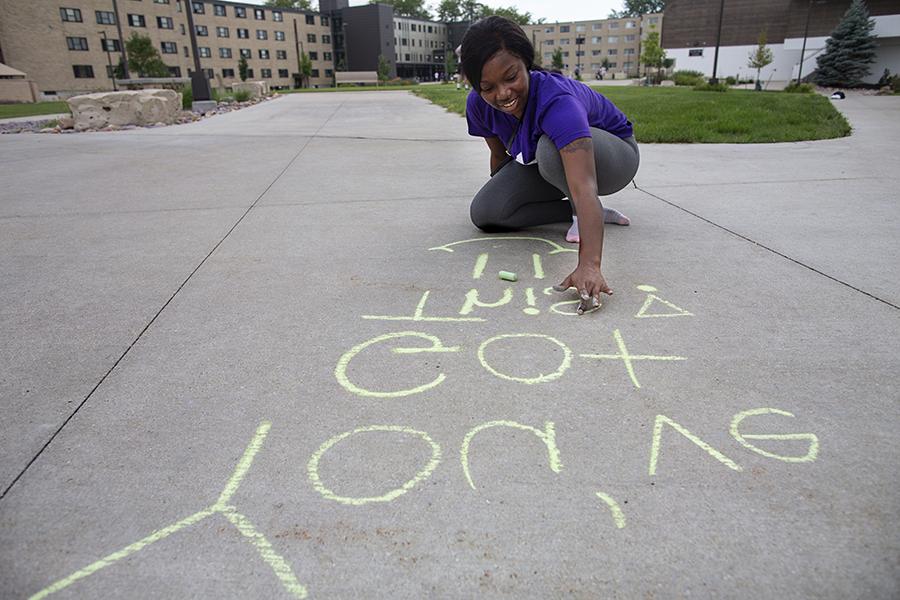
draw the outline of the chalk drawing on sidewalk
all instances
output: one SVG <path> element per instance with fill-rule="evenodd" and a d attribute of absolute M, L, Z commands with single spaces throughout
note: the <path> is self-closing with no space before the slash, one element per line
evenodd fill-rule
<path fill-rule="evenodd" d="M 581 354 L 580 356 L 584 358 L 603 360 L 609 359 L 622 360 L 625 365 L 628 374 L 634 386 L 637 388 L 641 387 L 634 370 L 633 361 L 683 361 L 688 359 L 686 357 L 676 356 L 633 355 L 629 353 L 621 334 L 620 329 L 615 329 L 613 335 L 619 350 L 619 354 Z"/>
<path fill-rule="evenodd" d="M 552 241 L 542 238 L 530 236 L 497 236 L 493 237 L 477 238 L 458 241 L 435 247 L 429 248 L 429 251 L 439 250 L 453 253 L 454 251 L 452 247 L 463 244 L 487 242 L 495 243 L 510 240 L 523 240 L 543 242 L 549 245 L 552 249 L 547 255 L 553 255 L 561 253 L 577 253 L 578 249 L 564 247 Z"/>
<path fill-rule="evenodd" d="M 287 561 L 275 551 L 268 539 L 253 526 L 249 519 L 228 503 L 242 482 L 269 432 L 271 422 L 262 422 L 258 427 L 255 434 L 219 497 L 215 503 L 173 524 L 156 531 L 136 542 L 95 562 L 56 582 L 31 596 L 29 600 L 39 600 L 59 591 L 96 572 L 140 551 L 150 545 L 216 514 L 222 514 L 254 547 L 260 556 L 273 571 L 287 592 L 295 598 L 306 598 L 308 594 L 306 589 L 297 579 Z"/>
<path fill-rule="evenodd" d="M 752 451 L 763 456 L 791 463 L 803 463 L 815 461 L 818 455 L 819 441 L 817 436 L 812 433 L 770 434 L 742 434 L 739 430 L 740 423 L 746 418 L 752 416 L 775 414 L 794 418 L 795 415 L 789 412 L 773 408 L 759 408 L 741 412 L 735 415 L 731 422 L 730 433 L 740 444 Z M 747 439 L 760 440 L 790 440 L 809 441 L 809 447 L 807 453 L 802 456 L 785 456 L 765 451 L 746 441 Z"/>
<path fill-rule="evenodd" d="M 692 313 L 656 295 L 658 289 L 649 285 L 638 285 L 636 289 L 648 293 L 647 298 L 634 318 L 649 318 L 690 316 L 694 316 Z M 669 308 L 671 312 L 648 312 L 657 304 L 661 304 Z"/>
<path fill-rule="evenodd" d="M 624 513 L 619 505 L 612 497 L 605 493 L 601 492 L 596 492 L 596 496 L 606 503 L 610 510 L 615 524 L 617 528 L 621 529 L 626 526 L 626 519 Z"/>
<path fill-rule="evenodd" d="M 469 468 L 469 450 L 470 444 L 475 435 L 486 429 L 496 427 L 508 427 L 530 432 L 537 436 L 547 446 L 549 467 L 555 473 L 559 473 L 562 467 L 559 450 L 556 443 L 554 423 L 550 421 L 545 422 L 544 431 L 512 421 L 498 420 L 484 423 L 477 426 L 466 434 L 461 445 L 460 456 L 462 468 L 465 476 L 471 488 L 476 489 Z"/>
<path fill-rule="evenodd" d="M 335 436 L 326 441 L 312 456 L 307 465 L 308 476 L 314 488 L 325 498 L 345 505 L 358 506 L 371 503 L 390 502 L 409 491 L 422 481 L 428 478 L 441 462 L 442 454 L 440 446 L 425 432 L 401 426 L 385 425 L 373 425 L 358 428 Z M 419 436 L 431 446 L 432 455 L 427 465 L 412 478 L 400 487 L 379 496 L 367 497 L 350 497 L 337 495 L 323 484 L 319 472 L 319 464 L 324 454 L 336 444 L 354 435 L 373 431 L 396 432 Z"/>
<path fill-rule="evenodd" d="M 651 452 L 648 474 L 652 476 L 656 474 L 662 435 L 663 425 L 666 424 L 696 445 L 701 448 L 714 458 L 731 469 L 737 471 L 743 471 L 742 467 L 700 438 L 675 421 L 668 417 L 660 414 L 656 418 L 653 430 Z"/>

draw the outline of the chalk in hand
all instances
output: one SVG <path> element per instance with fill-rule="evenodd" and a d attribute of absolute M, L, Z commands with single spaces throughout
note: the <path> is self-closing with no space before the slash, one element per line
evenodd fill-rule
<path fill-rule="evenodd" d="M 500 271 L 498 274 L 499 278 L 506 281 L 515 282 L 517 281 L 517 274 L 513 272 L 505 271 Z"/>

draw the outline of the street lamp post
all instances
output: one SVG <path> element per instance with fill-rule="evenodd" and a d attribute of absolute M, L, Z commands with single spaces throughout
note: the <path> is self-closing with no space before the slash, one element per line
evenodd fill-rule
<path fill-rule="evenodd" d="M 113 69 L 112 64 L 108 43 L 107 33 L 103 31 L 98 32 L 103 36 L 103 44 L 104 50 L 107 56 L 109 69 L 114 91 L 117 91 L 116 75 Z"/>
<path fill-rule="evenodd" d="M 808 6 L 805 26 L 802 46 L 798 71 L 797 84 L 799 85 L 801 82 L 803 63 L 805 59 L 805 51 L 808 34 L 812 5 L 814 4 L 823 4 L 826 0 L 808 0 Z"/>
<path fill-rule="evenodd" d="M 714 57 L 714 62 L 712 76 L 709 82 L 714 85 L 718 83 L 716 75 L 717 73 L 717 66 L 721 37 L 725 0 L 721 0 L 720 6 L 720 10 L 716 45 Z"/>
<path fill-rule="evenodd" d="M 580 77 L 581 69 L 581 47 L 585 42 L 585 37 L 576 37 L 576 69 Z"/>
<path fill-rule="evenodd" d="M 191 76 L 191 85 L 194 102 L 210 102 L 212 96 L 210 84 L 201 66 L 193 18 L 194 0 L 186 0 L 185 3 L 192 51 L 194 62 L 194 70 Z"/>

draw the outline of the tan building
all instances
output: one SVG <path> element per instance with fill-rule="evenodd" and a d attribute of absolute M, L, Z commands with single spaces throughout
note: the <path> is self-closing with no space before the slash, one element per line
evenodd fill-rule
<path fill-rule="evenodd" d="M 0 62 L 29 74 L 44 97 L 64 97 L 78 93 L 113 89 L 112 73 L 123 57 L 123 41 L 136 33 L 150 38 L 173 76 L 187 76 L 194 69 L 186 11 L 188 0 L 0 0 Z M 313 70 L 310 86 L 331 86 L 334 64 L 329 17 L 317 13 L 293 10 L 278 10 L 256 5 L 212 0 L 192 0 L 191 4 L 200 61 L 214 87 L 224 88 L 239 79 L 238 61 L 243 53 L 253 74 L 247 78 L 266 80 L 273 89 L 297 86 L 298 58 L 300 51 L 310 54 Z"/>
<path fill-rule="evenodd" d="M 572 76 L 577 68 L 585 80 L 595 79 L 605 67 L 607 78 L 637 77 L 639 70 L 641 42 L 652 29 L 661 32 L 663 14 L 649 14 L 639 18 L 609 19 L 563 23 L 548 23 L 524 26 L 525 33 L 530 36 L 543 68 L 550 70 L 554 51 L 558 48 L 562 51 L 565 75 Z"/>

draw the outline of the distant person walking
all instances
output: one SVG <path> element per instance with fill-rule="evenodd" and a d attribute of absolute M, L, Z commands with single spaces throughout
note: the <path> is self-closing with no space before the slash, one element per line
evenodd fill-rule
<path fill-rule="evenodd" d="M 580 243 L 577 268 L 561 283 L 562 288 L 575 287 L 581 297 L 580 312 L 599 306 L 599 293 L 612 293 L 601 272 L 603 222 L 628 225 L 629 219 L 617 211 L 603 207 L 597 195 L 610 195 L 624 188 L 638 171 L 639 153 L 630 121 L 612 102 L 583 83 L 541 70 L 534 62 L 534 48 L 520 26 L 502 17 L 488 17 L 471 25 L 459 49 L 462 72 L 474 86 L 467 99 L 466 114 L 469 134 L 485 138 L 490 151 L 491 178 L 477 193 L 470 206 L 472 222 L 483 231 L 505 231 L 546 224 L 573 221 L 565 239 Z"/>

